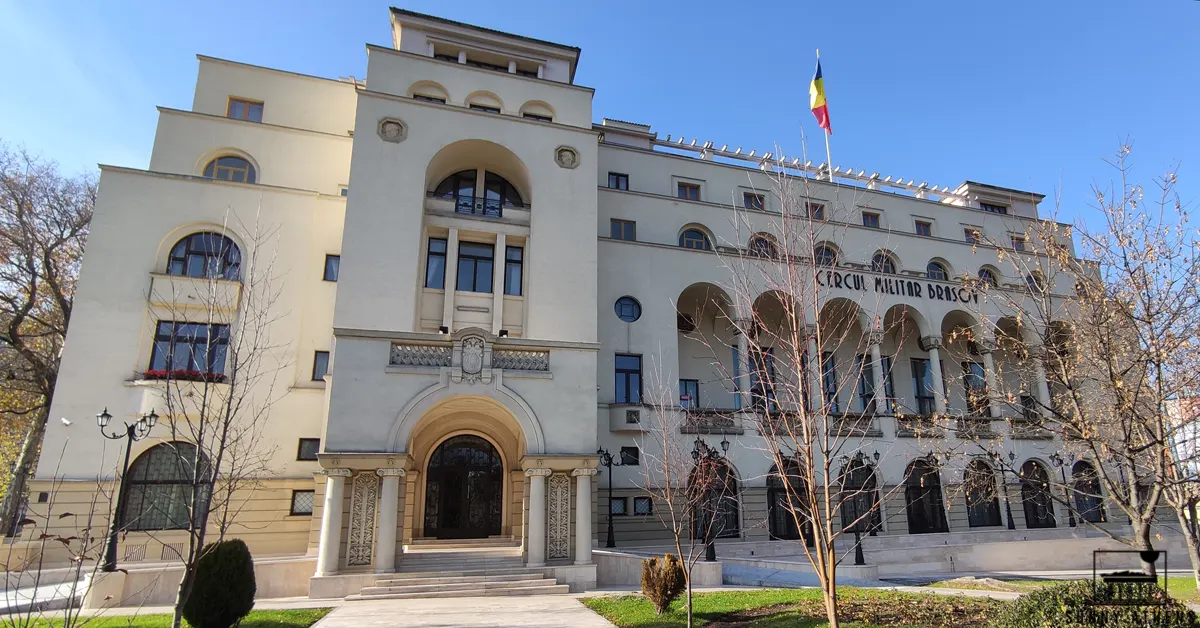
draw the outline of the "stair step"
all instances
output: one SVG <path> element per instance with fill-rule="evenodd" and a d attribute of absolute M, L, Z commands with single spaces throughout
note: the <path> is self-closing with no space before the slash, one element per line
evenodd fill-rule
<path fill-rule="evenodd" d="M 406 551 L 410 548 L 502 548 L 520 546 L 520 541 L 509 537 L 494 537 L 486 539 L 417 539 L 404 546 Z"/>
<path fill-rule="evenodd" d="M 425 578 L 448 577 L 471 577 L 520 574 L 524 575 L 544 573 L 541 569 L 532 569 L 522 566 L 516 566 L 510 567 L 509 566 L 494 568 L 460 569 L 432 569 L 424 571 L 403 571 L 388 575 L 386 579 Z"/>
<path fill-rule="evenodd" d="M 420 584 L 410 585 L 365 587 L 361 590 L 360 595 L 370 595 L 435 592 L 446 591 L 488 590 L 514 588 L 543 587 L 549 584 L 557 585 L 556 581 L 546 579 L 542 577 L 535 577 L 521 580 L 489 581 L 477 582 Z"/>
<path fill-rule="evenodd" d="M 438 598 L 465 597 L 524 596 L 554 594 L 564 594 L 569 592 L 569 585 L 547 584 L 546 585 L 510 588 L 472 589 L 449 591 L 437 591 L 413 593 L 400 593 L 369 595 L 359 594 L 346 597 L 346 601 L 393 599 Z M 548 584 L 554 581 L 547 580 Z"/>
<path fill-rule="evenodd" d="M 376 579 L 375 587 L 383 587 L 432 584 L 453 584 L 479 582 L 495 582 L 521 580 L 539 578 L 543 577 L 540 571 L 523 570 L 515 573 L 490 573 L 482 575 L 469 576 L 421 575 L 414 577 L 393 577 Z"/>

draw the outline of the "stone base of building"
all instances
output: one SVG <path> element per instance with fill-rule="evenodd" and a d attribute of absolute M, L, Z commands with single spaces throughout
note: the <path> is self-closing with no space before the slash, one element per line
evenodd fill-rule
<path fill-rule="evenodd" d="M 569 586 L 572 593 L 582 592 L 596 589 L 598 585 L 598 573 L 596 563 L 581 565 L 575 565 L 571 564 L 545 567 L 544 572 L 546 577 L 555 579 L 561 584 L 565 584 Z"/>
<path fill-rule="evenodd" d="M 97 609 L 138 606 L 169 606 L 174 604 L 183 570 L 182 565 L 161 563 L 114 572 L 97 572 L 87 584 L 82 606 L 87 609 Z M 315 568 L 315 558 L 306 557 L 255 559 L 256 597 L 260 599 L 302 597 L 309 594 L 309 579 Z"/>

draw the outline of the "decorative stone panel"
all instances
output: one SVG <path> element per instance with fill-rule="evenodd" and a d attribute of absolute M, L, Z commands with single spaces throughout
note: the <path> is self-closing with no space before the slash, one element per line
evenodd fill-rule
<path fill-rule="evenodd" d="M 493 368 L 529 371 L 549 371 L 549 351 L 536 351 L 497 349 L 493 351 Z"/>
<path fill-rule="evenodd" d="M 350 512 L 347 558 L 347 566 L 371 565 L 373 558 L 373 554 L 377 504 L 379 493 L 379 478 L 374 471 L 359 474 L 353 479 Z"/>
<path fill-rule="evenodd" d="M 570 507 L 571 481 L 565 473 L 556 473 L 550 476 L 548 483 L 548 559 L 570 558 Z"/>
<path fill-rule="evenodd" d="M 574 169 L 579 165 L 580 161 L 579 154 L 574 148 L 567 146 L 560 146 L 555 149 L 554 155 L 556 163 L 561 167 L 567 169 Z"/>
<path fill-rule="evenodd" d="M 377 132 L 380 138 L 385 142 L 398 143 L 403 141 L 407 136 L 407 126 L 403 121 L 393 118 L 384 118 L 379 121 Z"/>
<path fill-rule="evenodd" d="M 452 350 L 450 346 L 411 344 L 393 344 L 391 350 L 390 365 L 399 366 L 416 366 L 447 367 L 451 366 Z"/>

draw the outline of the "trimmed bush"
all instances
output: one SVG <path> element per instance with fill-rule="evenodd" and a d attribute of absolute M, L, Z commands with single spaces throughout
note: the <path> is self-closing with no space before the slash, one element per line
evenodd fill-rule
<path fill-rule="evenodd" d="M 672 602 L 679 597 L 686 587 L 683 569 L 678 559 L 673 554 L 667 554 L 661 559 L 654 557 L 642 561 L 642 570 L 641 583 L 642 591 L 646 598 L 650 600 L 659 615 L 666 611 Z"/>
<path fill-rule="evenodd" d="M 1048 586 L 1022 596 L 1016 601 L 1003 607 L 994 624 L 997 628 L 1090 628 L 1098 626 L 1139 628 L 1150 626 L 1169 628 L 1197 627 L 1197 615 L 1181 602 L 1172 598 L 1161 587 L 1151 583 L 1102 583 L 1083 580 Z"/>
<path fill-rule="evenodd" d="M 238 538 L 207 545 L 203 550 L 194 575 L 194 585 L 183 609 L 183 616 L 193 628 L 229 628 L 236 625 L 253 609 L 256 584 L 252 557 L 245 543 Z"/>

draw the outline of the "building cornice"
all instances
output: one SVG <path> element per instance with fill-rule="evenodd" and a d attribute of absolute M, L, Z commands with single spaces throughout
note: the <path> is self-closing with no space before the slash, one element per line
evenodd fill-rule
<path fill-rule="evenodd" d="M 451 61 L 447 61 L 423 55 L 374 44 L 365 44 L 369 53 L 375 51 L 412 59 L 421 59 L 431 63 L 460 68 L 474 72 L 485 73 L 489 75 L 502 75 L 514 79 L 564 89 L 582 91 L 594 95 L 596 89 L 574 84 L 523 76 L 519 74 L 508 74 Z"/>
<path fill-rule="evenodd" d="M 273 73 L 287 75 L 293 77 L 335 84 L 343 85 L 348 89 L 353 89 L 357 84 L 348 81 L 306 74 L 247 63 L 199 54 L 195 57 L 202 62 L 209 62 L 263 71 Z"/>
<path fill-rule="evenodd" d="M 450 343 L 451 339 L 449 335 L 433 333 L 373 330 L 338 327 L 333 327 L 334 337 L 349 337 L 382 340 L 397 340 L 428 343 L 435 342 Z M 583 342 L 513 338 L 497 338 L 494 342 L 494 346 L 500 348 L 531 349 L 571 349 L 585 351 L 598 351 L 601 346 L 598 342 Z"/>
<path fill-rule="evenodd" d="M 308 190 L 256 183 L 240 183 L 208 178 L 200 176 L 156 171 L 104 164 L 97 165 L 102 173 L 109 172 L 183 181 L 211 185 L 218 185 L 246 189 L 246 190 L 276 192 L 304 196 L 346 200 L 345 197 Z"/>
<path fill-rule="evenodd" d="M 349 134 L 339 134 L 261 122 L 256 122 L 217 115 L 171 108 L 158 105 L 157 109 L 161 114 L 176 115 L 186 117 L 192 117 L 229 123 L 237 125 L 248 125 L 252 127 L 273 129 L 296 133 L 341 139 L 352 141 L 353 137 Z"/>
<path fill-rule="evenodd" d="M 595 132 L 588 128 L 554 122 L 546 122 L 512 115 L 489 113 L 455 105 L 424 101 L 409 97 L 385 92 L 374 91 L 361 87 L 358 94 L 385 100 L 407 103 L 419 106 L 489 118 L 548 127 L 560 130 L 583 133 L 594 138 Z"/>

